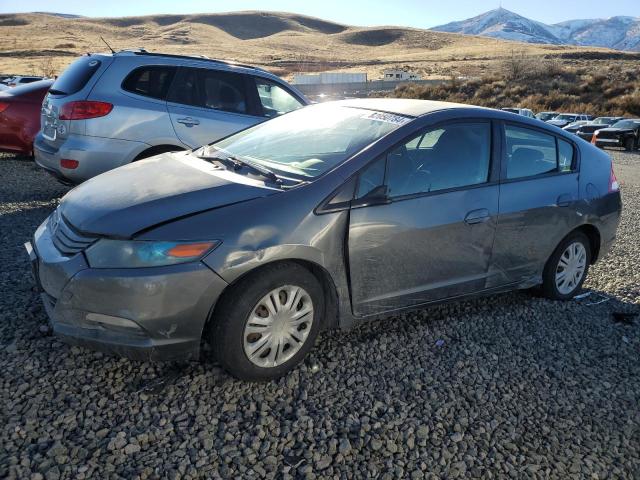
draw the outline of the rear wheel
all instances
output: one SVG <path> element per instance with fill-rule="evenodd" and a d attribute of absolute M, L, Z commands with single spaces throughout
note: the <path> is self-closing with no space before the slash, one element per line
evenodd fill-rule
<path fill-rule="evenodd" d="M 209 338 L 217 359 L 228 372 L 241 380 L 268 380 L 280 377 L 295 367 L 313 346 L 319 330 L 324 308 L 324 300 L 322 287 L 314 275 L 302 266 L 290 262 L 267 267 L 241 281 L 221 300 Z"/>
<path fill-rule="evenodd" d="M 572 298 L 579 292 L 588 273 L 591 258 L 590 243 L 586 235 L 580 232 L 575 232 L 564 239 L 556 249 L 546 264 L 543 274 L 542 292 L 548 298 L 555 300 L 568 300 Z"/>

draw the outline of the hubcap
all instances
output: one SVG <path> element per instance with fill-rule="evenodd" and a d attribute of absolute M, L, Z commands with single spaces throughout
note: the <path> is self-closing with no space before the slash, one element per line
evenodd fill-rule
<path fill-rule="evenodd" d="M 586 266 L 586 250 L 583 244 L 579 242 L 575 242 L 568 246 L 561 256 L 556 269 L 555 279 L 557 288 L 560 293 L 564 295 L 569 294 L 573 291 L 583 278 Z"/>
<path fill-rule="evenodd" d="M 313 304 L 310 296 L 302 287 L 286 285 L 273 290 L 263 297 L 253 308 L 246 323 L 243 336 L 244 353 L 253 364 L 265 368 L 272 368 L 282 364 L 294 356 L 302 347 L 307 339 L 310 332 L 314 313 Z"/>

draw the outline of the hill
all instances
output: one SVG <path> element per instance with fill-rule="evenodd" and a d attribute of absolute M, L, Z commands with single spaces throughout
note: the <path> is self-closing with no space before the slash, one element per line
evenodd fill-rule
<path fill-rule="evenodd" d="M 573 45 L 584 46 L 594 46 L 629 51 L 640 51 L 640 18 L 620 16 L 602 19 L 572 20 L 552 25 L 534 21 L 503 8 L 499 8 L 466 20 L 453 22 L 433 28 L 434 31 L 486 36 L 499 39 L 541 44 Z"/>
<path fill-rule="evenodd" d="M 472 37 L 437 31 L 387 26 L 366 28 L 346 25 L 297 14 L 253 11 L 215 14 L 181 15 L 160 15 L 112 18 L 71 18 L 48 14 L 0 14 L 0 73 L 57 74 L 74 58 L 82 53 L 108 50 L 99 37 L 104 37 L 114 49 L 143 47 L 147 50 L 181 54 L 198 54 L 261 66 L 285 77 L 295 72 L 337 70 L 366 71 L 371 78 L 378 78 L 385 68 L 406 66 L 429 78 L 448 78 L 452 76 L 478 76 L 494 70 L 496 66 L 515 51 L 534 59 L 563 57 L 567 63 L 606 62 L 621 55 L 605 49 L 509 42 L 482 36 Z"/>

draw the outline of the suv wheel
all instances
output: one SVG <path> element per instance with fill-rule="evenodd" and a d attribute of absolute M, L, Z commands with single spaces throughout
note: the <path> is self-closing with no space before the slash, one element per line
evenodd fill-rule
<path fill-rule="evenodd" d="M 568 300 L 572 298 L 579 292 L 588 273 L 591 258 L 590 245 L 588 238 L 582 232 L 575 232 L 564 239 L 556 249 L 544 268 L 542 290 L 545 297 L 555 300 Z"/>
<path fill-rule="evenodd" d="M 222 299 L 209 334 L 209 341 L 218 360 L 227 371 L 239 379 L 254 381 L 276 379 L 295 367 L 313 346 L 319 331 L 324 308 L 323 289 L 314 275 L 300 265 L 287 263 L 267 267 L 256 274 L 248 277 L 235 286 L 231 292 Z"/>

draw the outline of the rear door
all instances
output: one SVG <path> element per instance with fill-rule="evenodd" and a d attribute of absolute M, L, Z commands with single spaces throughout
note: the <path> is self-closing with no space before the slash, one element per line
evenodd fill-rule
<path fill-rule="evenodd" d="M 250 78 L 244 74 L 201 68 L 183 67 L 179 70 L 168 97 L 167 105 L 173 127 L 180 141 L 190 148 L 195 148 L 212 142 L 257 123 L 263 120 L 250 95 Z"/>
<path fill-rule="evenodd" d="M 491 121 L 471 120 L 431 127 L 393 149 L 361 172 L 350 218 L 348 245 L 353 311 L 359 317 L 484 290 L 490 261 L 498 208 L 497 167 L 491 161 L 493 149 Z M 386 197 L 380 195 L 380 185 L 388 191 Z"/>
<path fill-rule="evenodd" d="M 488 286 L 495 286 L 534 280 L 540 275 L 548 258 L 564 236 L 576 226 L 579 220 L 576 209 L 579 196 L 577 149 L 573 143 L 563 138 L 528 125 L 505 123 L 503 131 L 503 160 L 502 164 L 498 222 Z"/>

